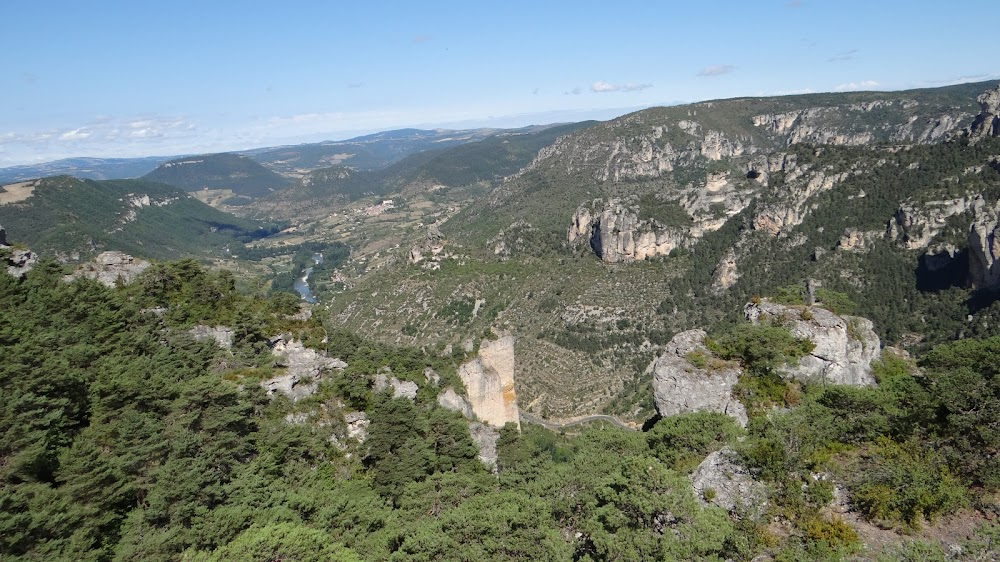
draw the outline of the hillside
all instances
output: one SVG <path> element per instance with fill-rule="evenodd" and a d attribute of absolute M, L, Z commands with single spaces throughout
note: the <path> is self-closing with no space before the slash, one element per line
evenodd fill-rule
<path fill-rule="evenodd" d="M 221 153 L 182 158 L 163 163 L 151 172 L 143 176 L 144 180 L 175 186 L 188 191 L 211 190 L 227 190 L 232 192 L 237 199 L 259 197 L 291 185 L 289 180 L 265 168 L 249 158 L 235 154 Z"/>
<path fill-rule="evenodd" d="M 5 186 L 0 194 L 0 221 L 12 239 L 43 255 L 85 255 L 107 249 L 113 249 L 148 258 L 168 259 L 186 256 L 219 257 L 226 255 L 226 249 L 239 247 L 246 241 L 270 232 L 260 223 L 235 217 L 209 207 L 178 188 L 142 180 L 82 180 L 65 176 L 59 176 L 25 183 Z"/>
<path fill-rule="evenodd" d="M 408 155 L 384 168 L 375 170 L 356 169 L 352 166 L 340 165 L 313 170 L 305 174 L 298 185 L 272 194 L 241 212 L 256 210 L 257 214 L 290 219 L 319 215 L 366 196 L 383 196 L 426 197 L 430 191 L 440 197 L 447 193 L 449 200 L 466 197 L 470 189 L 478 195 L 507 176 L 515 173 L 530 162 L 542 147 L 550 145 L 560 136 L 593 124 L 593 121 L 574 124 L 532 128 L 528 130 L 497 132 L 481 140 L 465 138 L 464 143 L 448 148 L 436 147 Z M 397 138 L 409 139 L 404 130 L 392 137 L 387 133 L 366 137 L 367 142 L 386 144 Z M 464 137 L 453 137 L 449 142 Z"/>
<path fill-rule="evenodd" d="M 541 150 L 533 162 L 480 198 L 456 203 L 456 212 L 433 216 L 441 232 L 432 239 L 413 217 L 379 247 L 363 224 L 355 221 L 340 240 L 354 244 L 366 267 L 346 280 L 349 289 L 330 298 L 334 320 L 385 341 L 449 349 L 493 331 L 515 335 L 518 392 L 529 411 L 569 417 L 603 410 L 643 418 L 653 410 L 645 368 L 674 332 L 735 320 L 743 303 L 755 296 L 800 288 L 807 278 L 848 297 L 870 316 L 888 345 L 902 345 L 914 353 L 963 335 L 991 336 L 1000 326 L 991 293 L 997 287 L 987 244 L 999 183 L 995 154 L 1000 154 L 996 138 L 972 139 L 962 136 L 982 112 L 976 98 L 996 82 L 889 93 L 875 92 L 729 100 L 646 110 L 566 135 Z M 978 240 L 969 239 L 975 223 Z"/>
<path fill-rule="evenodd" d="M 435 130 L 401 129 L 367 135 L 341 141 L 329 141 L 291 146 L 275 147 L 246 151 L 241 153 L 277 172 L 290 177 L 302 177 L 312 170 L 340 165 L 359 170 L 369 171 L 382 169 L 412 154 L 429 150 L 442 149 L 484 139 L 500 131 L 495 129 L 452 130 L 442 129 Z"/>

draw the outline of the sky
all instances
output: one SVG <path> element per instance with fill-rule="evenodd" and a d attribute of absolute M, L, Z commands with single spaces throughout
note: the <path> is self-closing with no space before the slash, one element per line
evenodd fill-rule
<path fill-rule="evenodd" d="M 545 1 L 285 1 L 0 0 L 0 167 L 78 156 L 127 157 L 200 153 L 349 138 L 361 134 L 406 127 L 436 128 L 507 127 L 612 117 L 645 107 L 732 97 L 856 90 L 900 90 L 1000 78 L 992 23 L 996 0 L 855 0 Z"/>

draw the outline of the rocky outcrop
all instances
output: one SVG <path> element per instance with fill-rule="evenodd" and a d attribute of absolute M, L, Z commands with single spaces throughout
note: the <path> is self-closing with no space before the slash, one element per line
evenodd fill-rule
<path fill-rule="evenodd" d="M 696 497 L 704 504 L 715 505 L 735 514 L 755 516 L 761 514 L 767 506 L 767 491 L 763 484 L 754 480 L 748 470 L 740 464 L 738 454 L 729 446 L 708 455 L 690 477 Z"/>
<path fill-rule="evenodd" d="M 980 112 L 973 122 L 967 133 L 971 141 L 975 142 L 983 138 L 1000 136 L 1000 85 L 994 89 L 986 92 L 977 97 L 977 101 L 980 106 Z"/>
<path fill-rule="evenodd" d="M 1000 289 L 1000 265 L 996 264 L 1000 256 L 1000 201 L 990 203 L 981 196 L 977 196 L 972 203 L 972 212 L 973 218 L 968 235 L 969 261 L 969 276 L 970 284 L 975 288 L 984 288 L 996 291 Z"/>
<path fill-rule="evenodd" d="M 418 390 L 418 385 L 411 381 L 402 381 L 387 373 L 380 373 L 375 376 L 373 387 L 373 391 L 377 393 L 384 391 L 391 388 L 392 392 L 393 398 L 405 398 L 411 401 L 415 401 Z"/>
<path fill-rule="evenodd" d="M 106 251 L 98 255 L 88 263 L 81 264 L 75 272 L 71 274 L 68 278 L 84 277 L 94 279 L 105 286 L 112 287 L 119 283 L 127 284 L 132 282 L 144 271 L 153 265 L 149 262 L 118 251 Z"/>
<path fill-rule="evenodd" d="M 218 347 L 228 350 L 231 349 L 233 342 L 233 332 L 232 328 L 225 326 L 217 326 L 213 327 L 204 325 L 199 325 L 192 328 L 188 331 L 196 340 L 201 341 L 211 340 L 215 342 Z"/>
<path fill-rule="evenodd" d="M 280 339 L 272 347 L 272 354 L 277 357 L 276 366 L 285 368 L 285 373 L 262 382 L 261 385 L 270 397 L 279 392 L 295 402 L 316 392 L 320 380 L 329 370 L 346 368 L 347 364 L 338 359 L 332 359 L 310 348 L 306 348 L 300 341 Z"/>
<path fill-rule="evenodd" d="M 720 294 L 735 284 L 739 278 L 739 272 L 737 268 L 736 253 L 734 249 L 730 248 L 720 260 L 713 274 L 713 281 L 711 287 L 711 291 L 716 294 Z"/>
<path fill-rule="evenodd" d="M 32 269 L 38 258 L 37 254 L 34 253 L 29 250 L 16 249 L 7 243 L 6 236 L 6 230 L 0 225 L 0 267 L 6 266 L 7 273 L 15 277 L 20 277 Z"/>
<path fill-rule="evenodd" d="M 785 180 L 784 193 L 781 201 L 763 205 L 754 219 L 753 225 L 755 230 L 763 231 L 774 236 L 785 234 L 792 228 L 802 223 L 809 211 L 808 201 L 816 195 L 830 190 L 849 176 L 848 172 L 832 173 L 828 170 L 808 170 L 807 166 L 797 167 L 792 163 L 788 163 L 784 166 L 787 173 Z"/>
<path fill-rule="evenodd" d="M 472 420 L 475 416 L 471 405 L 464 397 L 459 394 L 452 388 L 448 387 L 445 391 L 438 395 L 437 401 L 440 406 L 446 409 L 458 412 L 467 419 Z"/>
<path fill-rule="evenodd" d="M 608 263 L 627 262 L 667 255 L 674 249 L 685 244 L 687 237 L 683 230 L 665 227 L 654 220 L 640 220 L 635 209 L 625 206 L 618 200 L 613 199 L 604 204 L 601 200 L 596 200 L 590 204 L 579 207 L 571 219 L 571 223 L 567 233 L 567 242 L 572 245 L 587 243 L 602 260 Z"/>
<path fill-rule="evenodd" d="M 883 233 L 879 231 L 862 231 L 855 228 L 846 228 L 843 233 L 838 242 L 837 249 L 842 251 L 857 252 L 865 252 L 869 250 L 874 241 L 883 236 Z"/>
<path fill-rule="evenodd" d="M 444 250 L 445 240 L 443 235 L 436 224 L 431 224 L 427 229 L 424 240 L 420 243 L 411 247 L 408 256 L 409 263 L 418 264 L 429 258 L 432 260 L 438 256 Z"/>
<path fill-rule="evenodd" d="M 662 417 L 697 411 L 712 411 L 726 414 L 734 418 L 742 427 L 748 422 L 745 406 L 732 397 L 732 390 L 742 371 L 735 365 L 712 359 L 712 354 L 704 345 L 705 332 L 701 330 L 690 330 L 675 335 L 658 358 L 651 363 L 647 370 L 652 372 L 655 408 Z"/>
<path fill-rule="evenodd" d="M 345 419 L 347 434 L 349 438 L 355 439 L 362 444 L 367 438 L 367 429 L 371 422 L 367 417 L 366 413 L 362 411 L 356 411 L 345 414 Z"/>
<path fill-rule="evenodd" d="M 887 224 L 886 231 L 888 236 L 908 249 L 915 249 L 926 248 L 930 243 L 946 226 L 949 218 L 969 211 L 973 208 L 976 197 L 971 196 L 952 199 L 930 201 L 921 203 L 907 202 L 901 205 Z"/>
<path fill-rule="evenodd" d="M 513 337 L 508 335 L 494 341 L 482 340 L 477 357 L 459 367 L 459 375 L 465 387 L 472 409 L 478 420 L 498 428 L 502 427 L 507 423 L 515 423 L 520 430 L 519 412 L 514 384 L 514 373 L 515 363 Z"/>
<path fill-rule="evenodd" d="M 788 328 L 793 336 L 810 340 L 815 346 L 811 352 L 799 360 L 798 364 L 785 368 L 785 375 L 796 380 L 819 381 L 834 384 L 861 386 L 875 385 L 875 380 L 872 374 L 871 363 L 879 358 L 881 353 L 880 340 L 874 332 L 872 322 L 865 318 L 850 316 L 839 316 L 819 306 L 791 306 L 763 301 L 747 304 L 744 310 L 746 318 L 755 324 L 763 322 L 777 323 Z"/>
<path fill-rule="evenodd" d="M 496 428 L 477 422 L 470 422 L 469 425 L 470 434 L 479 451 L 478 459 L 495 473 L 496 467 L 498 457 L 497 450 L 497 443 L 499 436 L 499 432 Z"/>

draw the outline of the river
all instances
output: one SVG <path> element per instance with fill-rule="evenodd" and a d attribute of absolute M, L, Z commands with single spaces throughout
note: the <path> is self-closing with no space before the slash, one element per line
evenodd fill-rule
<path fill-rule="evenodd" d="M 309 267 L 304 271 L 304 275 L 299 279 L 294 282 L 294 288 L 306 302 L 315 304 L 316 300 L 312 293 L 308 283 L 308 277 L 312 274 L 314 267 Z M 323 257 L 321 253 L 317 253 L 312 256 L 315 265 L 323 264 Z"/>

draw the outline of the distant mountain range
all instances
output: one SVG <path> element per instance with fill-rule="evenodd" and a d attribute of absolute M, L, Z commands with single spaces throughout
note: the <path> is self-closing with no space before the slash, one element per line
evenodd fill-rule
<path fill-rule="evenodd" d="M 0 184 L 59 175 L 70 175 L 78 178 L 99 180 L 112 179 L 121 179 L 139 177 L 150 172 L 160 164 L 179 156 L 153 156 L 138 158 L 91 158 L 83 157 L 63 159 L 40 164 L 12 166 L 0 169 Z"/>
<path fill-rule="evenodd" d="M 293 178 L 301 178 L 311 170 L 338 165 L 345 165 L 357 170 L 375 170 L 384 168 L 412 154 L 432 149 L 442 149 L 480 140 L 505 132 L 534 132 L 550 126 L 544 125 L 507 130 L 503 129 L 436 130 L 404 129 L 383 132 L 345 140 L 261 148 L 232 153 L 245 156 L 274 172 Z M 83 179 L 123 179 L 140 177 L 150 173 L 161 164 L 189 155 L 170 155 L 133 158 L 69 158 L 38 164 L 0 168 L 0 184 L 59 175 L 69 175 Z"/>

